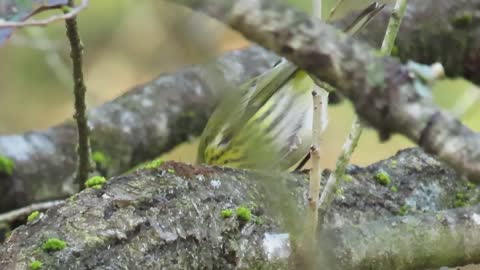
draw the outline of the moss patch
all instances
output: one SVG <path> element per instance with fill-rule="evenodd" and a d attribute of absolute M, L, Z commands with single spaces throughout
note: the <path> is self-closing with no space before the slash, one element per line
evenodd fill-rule
<path fill-rule="evenodd" d="M 248 222 L 251 220 L 252 216 L 251 210 L 249 208 L 245 207 L 238 207 L 236 210 L 236 214 L 238 219 L 241 221 Z"/>
<path fill-rule="evenodd" d="M 31 213 L 27 218 L 27 222 L 32 222 L 38 218 L 40 214 L 40 212 L 39 211 L 35 211 Z"/>
<path fill-rule="evenodd" d="M 29 264 L 30 269 L 35 270 L 41 269 L 43 264 L 41 261 L 35 260 L 33 261 Z"/>
<path fill-rule="evenodd" d="M 142 166 L 141 167 L 141 168 L 148 169 L 155 169 L 161 166 L 164 162 L 164 160 L 159 158 L 158 158 L 149 162 Z"/>
<path fill-rule="evenodd" d="M 233 216 L 233 210 L 229 209 L 224 209 L 220 212 L 220 216 L 225 219 L 229 218 Z"/>
<path fill-rule="evenodd" d="M 5 174 L 3 175 L 11 176 L 13 173 L 15 165 L 13 161 L 13 160 L 10 159 L 4 156 L 0 156 L 0 174 Z"/>
<path fill-rule="evenodd" d="M 92 152 L 92 159 L 96 164 L 96 165 L 101 167 L 102 168 L 107 168 L 110 164 L 110 160 L 103 152 L 99 151 L 96 151 Z"/>
<path fill-rule="evenodd" d="M 106 181 L 105 177 L 99 176 L 96 176 L 92 177 L 85 182 L 85 186 L 88 188 L 93 188 L 98 189 L 102 187 L 102 186 Z"/>
<path fill-rule="evenodd" d="M 63 250 L 66 246 L 66 242 L 60 239 L 56 238 L 49 238 L 44 242 L 42 246 L 42 250 L 47 251 L 58 251 Z"/>
<path fill-rule="evenodd" d="M 382 170 L 381 170 L 377 172 L 375 176 L 375 180 L 380 184 L 384 186 L 388 186 L 391 182 L 391 180 L 390 175 L 386 172 Z"/>

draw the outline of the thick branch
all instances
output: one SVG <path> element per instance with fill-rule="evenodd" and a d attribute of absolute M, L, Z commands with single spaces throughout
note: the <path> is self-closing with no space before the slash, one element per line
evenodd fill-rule
<path fill-rule="evenodd" d="M 91 129 L 91 138 L 92 150 L 103 153 L 108 161 L 105 168 L 99 168 L 106 176 L 118 175 L 139 163 L 157 156 L 171 149 L 176 145 L 200 133 L 218 98 L 230 86 L 238 85 L 245 80 L 259 74 L 272 65 L 279 58 L 264 50 L 257 47 L 241 51 L 228 53 L 214 62 L 189 67 L 175 74 L 165 74 L 151 82 L 133 89 L 123 96 L 89 112 L 89 125 Z M 8 136 L 0 136 L 0 155 L 9 156 L 15 163 L 15 169 L 12 176 L 0 175 L 0 212 L 41 201 L 64 197 L 75 192 L 73 181 L 75 166 L 76 129 L 73 122 L 69 122 L 44 131 Z"/>
<path fill-rule="evenodd" d="M 400 133 L 430 152 L 436 155 L 472 180 L 480 181 L 480 134 L 474 132 L 460 123 L 457 119 L 441 110 L 428 99 L 424 98 L 417 88 L 407 69 L 395 59 L 388 57 L 379 57 L 373 49 L 339 32 L 335 29 L 304 13 L 292 10 L 289 6 L 270 0 L 253 0 L 245 2 L 206 0 L 179 0 L 175 2 L 216 17 L 240 32 L 248 38 L 286 57 L 299 66 L 338 89 L 340 93 L 352 101 L 358 114 L 378 131 L 382 138 L 387 138 L 393 133 Z"/>
<path fill-rule="evenodd" d="M 16 229 L 0 251 L 0 269 L 26 266 L 33 259 L 42 261 L 47 269 L 62 269 L 66 264 L 71 269 L 115 268 L 119 266 L 138 269 L 156 269 L 164 267 L 171 269 L 199 268 L 228 269 L 282 269 L 284 261 L 272 268 L 273 261 L 266 259 L 264 241 L 266 233 L 278 233 L 287 231 L 279 223 L 281 217 L 298 225 L 305 201 L 306 175 L 275 176 L 271 179 L 244 171 L 202 167 L 195 168 L 179 163 L 165 163 L 158 169 L 138 171 L 128 175 L 112 178 L 100 189 L 88 189 L 69 199 L 64 205 L 50 209 L 37 221 Z M 348 170 L 351 180 L 342 184 L 342 192 L 337 192 L 337 198 L 327 217 L 327 227 L 322 239 L 323 260 L 319 267 L 331 269 L 418 269 L 441 266 L 451 266 L 480 262 L 480 232 L 477 213 L 479 207 L 438 213 L 434 211 L 476 203 L 480 198 L 478 189 L 458 180 L 457 174 L 418 149 L 401 151 L 397 156 L 365 168 L 352 167 Z M 222 209 L 235 209 L 240 206 L 252 207 L 253 218 L 249 221 L 240 221 L 235 217 L 225 218 L 220 215 Z M 52 236 L 67 241 L 67 249 L 53 253 L 40 250 L 42 243 Z M 390 175 L 391 183 L 386 187 L 375 181 L 375 175 L 381 169 Z M 399 215 L 424 213 L 428 216 L 412 217 L 393 217 Z M 294 208 L 293 212 L 286 216 L 286 207 Z M 281 215 L 276 215 L 275 207 L 280 208 Z M 398 191 L 390 190 L 394 185 Z M 290 194 L 286 198 L 279 194 Z"/>
<path fill-rule="evenodd" d="M 266 69 L 277 60 L 276 56 L 261 49 L 253 48 L 228 54 L 213 64 L 206 64 L 184 69 L 176 74 L 167 74 L 142 86 L 132 89 L 129 93 L 90 112 L 89 117 L 95 127 L 92 134 L 93 151 L 100 150 L 108 156 L 117 158 L 108 165 L 106 174 L 110 176 L 117 174 L 140 162 L 158 155 L 201 131 L 216 100 L 217 94 L 225 91 L 226 87 L 215 85 L 217 80 L 235 85 Z M 68 122 L 44 131 L 7 136 L 0 136 L 0 155 L 5 155 L 15 160 L 17 168 L 13 177 L 0 176 L 0 212 L 44 200 L 50 200 L 64 196 L 71 190 L 69 182 L 62 188 L 63 183 L 73 175 L 75 166 L 75 130 L 72 123 Z M 480 0 L 459 1 L 439 0 L 409 0 L 411 1 L 396 44 L 402 58 L 410 58 L 426 63 L 430 63 L 438 59 L 443 61 L 447 74 L 468 76 L 467 68 L 457 69 L 465 63 L 469 63 L 470 70 L 478 70 L 470 75 L 479 74 L 480 61 L 465 61 L 466 56 L 480 55 L 480 27 L 454 28 L 450 22 L 461 21 L 461 14 L 475 13 L 480 5 Z M 390 12 L 384 11 L 363 30 L 358 37 L 377 47 L 380 45 Z M 450 38 L 454 38 L 467 46 L 459 52 L 457 43 L 451 42 Z M 479 82 L 480 78 L 469 76 L 473 80 Z M 472 17 L 472 23 L 477 23 L 476 18 Z M 422 39 L 423 46 L 417 46 Z"/>

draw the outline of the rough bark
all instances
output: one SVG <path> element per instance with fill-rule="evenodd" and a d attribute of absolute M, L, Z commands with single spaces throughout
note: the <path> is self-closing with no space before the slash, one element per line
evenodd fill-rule
<path fill-rule="evenodd" d="M 430 98 L 426 98 L 425 89 L 418 87 L 418 78 L 414 78 L 407 68 L 399 63 L 398 59 L 387 57 L 380 57 L 377 52 L 363 42 L 359 42 L 314 18 L 277 1 L 265 0 L 251 0 L 246 2 L 207 0 L 176 0 L 175 2 L 214 17 L 240 32 L 247 38 L 287 58 L 300 67 L 336 88 L 343 95 L 351 101 L 360 117 L 379 132 L 380 138 L 387 139 L 393 133 L 402 134 L 429 152 L 436 155 L 473 181 L 480 181 L 480 135 L 465 126 L 454 117 L 436 106 Z M 459 1 L 475 10 L 474 1 Z"/>
<path fill-rule="evenodd" d="M 428 64 L 439 62 L 443 64 L 448 77 L 463 77 L 475 83 L 480 85 L 480 0 L 462 0 L 458 1 L 442 0 L 410 0 L 396 42 L 394 55 L 399 56 L 404 62 L 409 59 Z M 393 7 L 392 5 L 387 5 L 372 21 L 367 27 L 357 34 L 357 38 L 368 43 L 374 48 L 379 48 Z M 350 20 L 346 19 L 337 23 L 337 25 L 344 25 Z"/>
<path fill-rule="evenodd" d="M 101 189 L 87 189 L 67 200 L 64 205 L 51 208 L 40 219 L 16 229 L 0 250 L 0 269 L 26 269 L 29 262 L 35 259 L 43 262 L 46 269 L 116 269 L 120 268 L 143 269 L 282 269 L 287 267 L 287 259 L 266 252 L 264 245 L 265 233 L 295 232 L 295 227 L 303 227 L 300 223 L 306 195 L 307 175 L 301 174 L 279 176 L 256 174 L 246 171 L 185 165 L 171 162 L 162 164 L 159 169 L 143 170 L 110 179 Z M 319 258 L 319 269 L 327 265 L 329 269 L 420 269 L 429 267 L 452 266 L 480 262 L 480 219 L 478 206 L 449 210 L 454 206 L 468 206 L 479 201 L 480 193 L 477 188 L 458 180 L 459 175 L 417 148 L 400 152 L 392 158 L 365 168 L 351 166 L 348 171 L 351 179 L 343 182 L 327 218 L 327 226 L 319 242 L 322 252 Z M 224 219 L 219 213 L 224 209 L 235 209 L 241 205 L 252 209 L 253 216 L 250 221 L 242 222 L 234 216 Z M 66 249 L 56 252 L 44 252 L 41 244 L 51 237 L 63 239 L 67 244 Z M 391 183 L 385 186 L 374 180 L 380 169 L 390 174 Z M 394 185 L 398 191 L 391 191 Z M 416 216 L 398 216 L 407 214 Z"/>
<path fill-rule="evenodd" d="M 201 132 L 216 101 L 226 88 L 237 85 L 243 81 L 264 71 L 276 61 L 277 57 L 270 53 L 256 46 L 246 50 L 227 53 L 214 62 L 201 65 L 195 65 L 173 74 L 164 74 L 151 82 L 133 89 L 126 94 L 89 112 L 89 125 L 91 129 L 91 138 L 92 150 L 102 152 L 107 160 L 105 168 L 99 168 L 101 172 L 109 176 L 117 175 L 139 163 L 158 156 Z M 0 136 L 0 154 L 11 158 L 15 164 L 14 174 L 10 177 L 0 174 L 0 212 L 39 201 L 65 197 L 74 192 L 73 180 L 75 169 L 76 130 L 73 122 L 70 121 L 59 126 L 53 127 L 45 131 L 29 132 L 25 134 Z"/>
<path fill-rule="evenodd" d="M 276 61 L 278 57 L 254 46 L 253 48 L 227 54 L 212 64 L 197 65 L 183 70 L 176 74 L 166 74 L 151 82 L 133 89 L 123 96 L 96 109 L 89 112 L 90 122 L 96 124 L 93 133 L 93 150 L 100 151 L 113 160 L 106 168 L 101 168 L 103 174 L 110 176 L 117 174 L 140 162 L 161 154 L 181 142 L 199 133 L 205 123 L 217 96 L 210 93 L 219 93 L 227 89 L 217 85 L 217 81 L 225 81 L 234 85 L 263 71 Z M 16 135 L 0 136 L 0 154 L 13 159 L 17 165 L 13 177 L 0 176 L 0 212 L 19 207 L 35 202 L 63 197 L 70 193 L 75 163 L 75 128 L 71 121 L 44 131 L 35 131 Z M 477 14 L 480 0 L 461 1 L 429 0 L 412 0 L 410 4 L 397 41 L 397 48 L 402 59 L 412 59 L 426 63 L 439 59 L 443 60 L 447 74 L 454 76 L 459 75 L 469 77 L 465 70 L 479 70 L 480 61 L 465 61 L 465 56 L 479 57 L 480 39 Z M 388 17 L 388 9 L 364 29 L 359 37 L 378 48 Z M 467 46 L 459 52 L 457 43 L 450 42 L 448 38 L 454 38 Z M 466 18 L 466 28 L 452 26 L 451 21 L 458 25 Z M 474 75 L 480 72 L 472 72 L 472 81 L 480 81 Z M 468 20 L 469 16 L 461 17 L 462 14 L 472 14 L 472 21 Z M 469 62 L 468 68 L 457 69 Z M 196 123 L 191 128 L 188 123 Z M 191 98 L 183 100 L 184 95 Z M 161 131 L 158 127 L 166 128 Z"/>

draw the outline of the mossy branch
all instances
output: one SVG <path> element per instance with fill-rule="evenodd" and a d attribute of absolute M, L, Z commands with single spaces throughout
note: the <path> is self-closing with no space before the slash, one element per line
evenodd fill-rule
<path fill-rule="evenodd" d="M 77 123 L 78 139 L 77 157 L 78 161 L 77 173 L 75 181 L 80 190 L 84 182 L 87 180 L 90 169 L 90 154 L 89 129 L 87 120 L 85 95 L 87 90 L 84 80 L 82 66 L 83 61 L 82 56 L 84 47 L 81 41 L 79 32 L 78 31 L 76 16 L 66 19 L 67 36 L 69 40 L 71 48 L 70 56 L 71 56 L 73 66 L 74 94 L 75 112 L 74 117 Z M 73 7 L 74 5 L 74 0 L 69 0 L 69 5 Z"/>

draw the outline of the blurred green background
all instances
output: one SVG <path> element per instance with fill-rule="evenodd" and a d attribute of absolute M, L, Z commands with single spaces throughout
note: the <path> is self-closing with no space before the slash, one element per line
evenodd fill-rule
<path fill-rule="evenodd" d="M 248 42 L 238 35 L 212 20 L 179 7 L 153 0 L 138 1 L 124 0 L 92 0 L 87 10 L 79 16 L 79 25 L 85 47 L 85 73 L 88 90 L 88 107 L 95 107 L 120 95 L 135 85 L 147 82 L 164 72 L 172 72 L 186 65 L 209 60 L 225 51 L 248 46 Z M 48 128 L 69 118 L 73 115 L 70 75 L 70 63 L 63 23 L 59 22 L 44 28 L 27 28 L 16 31 L 7 44 L 0 48 L 0 134 L 9 134 Z M 353 116 L 351 105 L 344 101 L 343 105 L 330 107 L 330 125 L 324 137 L 322 153 L 324 166 L 332 167 L 350 126 Z M 400 136 L 395 136 L 387 143 L 380 143 L 374 131 L 367 129 L 352 160 L 358 164 L 365 165 L 386 157 L 412 144 Z M 441 106 L 448 109 L 455 105 L 469 84 L 462 80 L 440 82 L 434 90 L 435 97 Z M 195 140 L 183 145 L 166 155 L 166 158 L 187 162 L 194 162 L 196 146 Z M 345 0 L 337 15 L 341 16 L 351 9 L 358 9 L 368 4 L 368 0 Z M 474 121 L 480 114 L 478 106 L 463 117 L 465 123 L 476 130 L 480 130 L 480 121 Z M 296 7 L 306 10 L 310 10 L 310 0 L 285 0 Z M 328 11 L 335 1 L 331 0 L 325 2 L 324 14 Z M 49 16 L 50 12 L 39 16 Z"/>

